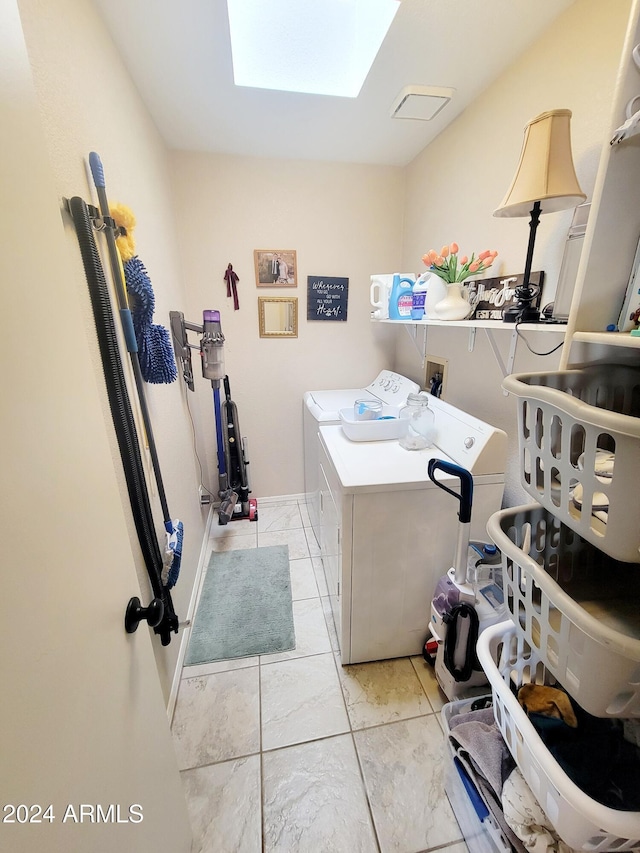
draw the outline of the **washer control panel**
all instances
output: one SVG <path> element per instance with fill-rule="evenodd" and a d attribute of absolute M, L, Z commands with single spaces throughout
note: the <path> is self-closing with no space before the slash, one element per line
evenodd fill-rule
<path fill-rule="evenodd" d="M 380 399 L 386 404 L 400 406 L 404 405 L 409 394 L 414 393 L 420 390 L 419 385 L 406 377 L 389 370 L 382 370 L 373 382 L 365 389 Z"/>

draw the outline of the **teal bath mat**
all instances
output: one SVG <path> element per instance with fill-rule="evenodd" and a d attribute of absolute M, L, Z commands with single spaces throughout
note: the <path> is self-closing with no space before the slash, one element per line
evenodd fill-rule
<path fill-rule="evenodd" d="M 208 566 L 200 600 L 195 616 L 184 665 L 202 664 L 207 662 L 283 652 L 295 648 L 288 545 L 213 553 Z"/>

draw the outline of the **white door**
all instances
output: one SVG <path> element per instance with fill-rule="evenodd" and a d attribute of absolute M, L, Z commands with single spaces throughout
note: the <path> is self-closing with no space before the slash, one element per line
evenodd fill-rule
<path fill-rule="evenodd" d="M 192 837 L 151 644 L 159 641 L 144 624 L 132 636 L 125 633 L 122 620 L 128 599 L 136 594 L 148 602 L 148 592 L 139 588 L 98 388 L 93 370 L 79 263 L 74 267 L 51 175 L 16 4 L 13 0 L 0 4 L 0 185 L 2 189 L 0 274 L 2 321 L 1 328 L 0 446 L 2 565 L 0 585 L 0 686 L 0 849 L 20 853 L 135 850 L 139 853 L 187 853 Z"/>

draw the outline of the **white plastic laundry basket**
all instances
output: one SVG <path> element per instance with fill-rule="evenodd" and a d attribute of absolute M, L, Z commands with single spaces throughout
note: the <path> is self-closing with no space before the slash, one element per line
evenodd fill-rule
<path fill-rule="evenodd" d="M 558 835 L 573 849 L 587 851 L 603 851 L 640 850 L 640 813 L 614 810 L 595 801 L 574 784 L 560 767 L 546 747 L 512 691 L 527 683 L 554 684 L 543 663 L 512 623 L 507 621 L 488 628 L 480 636 L 477 648 L 478 656 L 492 687 L 495 719 L 505 741 L 533 794 L 553 825 Z"/>
<path fill-rule="evenodd" d="M 537 503 L 500 511 L 489 518 L 487 530 L 502 553 L 505 603 L 518 632 L 522 633 L 546 667 L 582 708 L 596 717 L 640 717 L 640 576 L 635 568 L 614 560 L 586 541 Z"/>
<path fill-rule="evenodd" d="M 640 562 L 640 502 L 637 497 L 640 468 L 640 368 L 614 364 L 592 364 L 569 370 L 535 374 L 513 374 L 504 379 L 503 388 L 518 398 L 518 423 L 522 486 L 527 492 L 585 539 L 616 559 L 636 563 Z"/>

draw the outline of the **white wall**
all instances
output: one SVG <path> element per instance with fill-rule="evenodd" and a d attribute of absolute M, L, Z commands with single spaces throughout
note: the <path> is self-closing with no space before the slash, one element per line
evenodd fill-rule
<path fill-rule="evenodd" d="M 601 3 L 596 0 L 578 0 L 498 79 L 408 167 L 404 233 L 403 267 L 416 268 L 425 252 L 456 240 L 464 254 L 497 248 L 499 257 L 486 276 L 518 274 L 523 271 L 528 239 L 528 219 L 501 219 L 491 216 L 505 194 L 515 173 L 526 123 L 542 111 L 557 108 L 572 109 L 572 144 L 578 180 L 590 200 L 601 150 L 609 126 L 612 93 L 630 6 L 629 0 Z M 478 332 L 474 353 L 468 353 L 468 334 L 462 330 L 430 328 L 426 352 L 450 359 L 446 400 L 507 431 L 510 438 L 506 502 L 511 505 L 527 498 L 520 489 L 514 399 L 504 397 L 500 385 L 502 377 L 483 332 Z M 543 215 L 537 232 L 533 270 L 545 270 L 547 283 L 542 302 L 552 301 L 572 211 Z M 424 374 L 415 349 L 402 330 L 398 330 L 396 367 L 419 381 Z M 557 369 L 559 354 L 536 358 L 520 341 L 513 372 Z M 556 334 L 530 333 L 526 335 L 535 351 L 547 352 L 562 339 Z M 494 333 L 506 362 L 511 333 L 504 331 Z M 483 61 L 480 50 L 474 61 Z"/>
<path fill-rule="evenodd" d="M 167 152 L 93 5 L 87 0 L 62 0 L 53 4 L 30 0 L 20 0 L 19 8 L 46 134 L 58 197 L 81 196 L 91 202 L 92 191 L 85 164 L 90 151 L 97 150 L 103 162 L 109 199 L 129 205 L 138 220 L 134 235 L 139 256 L 149 272 L 156 298 L 155 322 L 168 326 L 169 309 L 184 309 L 185 299 L 175 240 L 175 222 L 168 175 Z M 170 512 L 184 521 L 185 533 L 181 577 L 173 592 L 175 611 L 182 620 L 186 617 L 202 542 L 205 519 L 199 505 L 196 470 L 182 382 L 145 388 Z M 69 336 L 77 340 L 77 358 L 90 360 L 102 395 L 103 413 L 111 438 L 112 456 L 145 600 L 148 596 L 148 583 L 134 528 L 118 450 L 112 426 L 91 311 L 74 231 L 68 228 L 68 254 L 76 272 L 77 299 L 82 311 L 82 328 L 72 324 L 56 330 L 57 335 Z M 181 637 L 174 634 L 170 645 L 163 648 L 157 638 L 153 643 L 165 698 L 169 695 Z M 159 535 L 163 538 L 162 517 L 150 463 L 147 458 L 148 479 Z M 135 387 L 131 381 L 132 398 L 135 402 Z M 74 416 L 82 417 L 80 404 Z M 124 348 L 125 370 L 129 367 Z M 141 421 L 138 417 L 139 432 L 143 434 Z"/>
<path fill-rule="evenodd" d="M 2 252 L 0 262 L 4 330 L 0 339 L 1 377 L 1 515 L 4 529 L 0 610 L 2 630 L 0 728 L 0 801 L 3 805 L 0 849 L 14 853 L 111 853 L 115 850 L 187 852 L 192 847 L 188 816 L 147 626 L 126 635 L 123 622 L 127 600 L 140 592 L 102 409 L 101 396 L 89 355 L 80 300 L 82 276 L 70 259 L 16 3 L 0 3 L 0 125 L 3 129 L 0 164 Z M 121 823 L 63 820 L 68 805 L 78 814 L 80 804 L 121 807 Z M 7 805 L 52 807 L 44 816 L 29 808 L 30 823 L 8 821 Z M 130 805 L 142 805 L 142 823 L 127 823 Z"/>
<path fill-rule="evenodd" d="M 252 489 L 255 497 L 303 493 L 302 397 L 305 390 L 358 387 L 371 381 L 383 367 L 391 367 L 394 329 L 370 324 L 370 274 L 398 270 L 401 252 L 404 184 L 402 168 L 255 159 L 232 156 L 174 152 L 172 158 L 175 208 L 189 308 L 188 319 L 201 324 L 203 308 L 220 308 L 225 339 L 225 361 L 233 398 L 238 407 L 242 434 L 248 437 Z M 308 275 L 349 277 L 348 318 L 346 322 L 306 321 L 306 291 Z M 298 298 L 299 329 L 297 339 L 260 339 L 258 331 L 257 297 L 272 295 Z M 296 249 L 299 282 L 297 288 L 256 288 L 253 249 Z M 215 442 L 211 386 L 197 374 L 196 391 L 204 426 L 204 447 L 214 490 Z M 234 311 L 222 278 L 229 262 L 239 276 L 239 311 Z"/>
<path fill-rule="evenodd" d="M 84 162 L 90 150 L 98 150 L 104 162 L 110 198 L 128 204 L 137 216 L 136 247 L 151 276 L 156 296 L 156 321 L 168 324 L 169 309 L 183 310 L 188 319 L 199 323 L 203 308 L 220 308 L 226 338 L 225 357 L 243 433 L 248 438 L 253 492 L 256 497 L 303 491 L 301 401 L 305 389 L 362 386 L 383 367 L 393 366 L 423 381 L 423 370 L 405 330 L 372 325 L 369 320 L 369 283 L 372 272 L 420 270 L 422 253 L 454 239 L 467 251 L 491 247 L 501 251 L 496 273 L 521 272 L 527 240 L 527 220 L 497 220 L 490 216 L 512 178 L 526 122 L 541 110 L 559 106 L 571 107 L 576 170 L 585 192 L 591 193 L 629 2 L 621 0 L 603 6 L 595 0 L 578 0 L 537 43 L 407 168 L 264 160 L 183 152 L 167 153 L 144 106 L 90 1 L 62 0 L 54 5 L 31 0 L 19 4 L 58 195 L 92 197 Z M 197 499 L 198 479 L 184 385 L 180 383 L 146 389 L 171 511 L 185 521 L 185 552 L 181 580 L 173 596 L 179 616 L 186 616 L 204 529 L 204 516 Z M 433 329 L 426 350 L 450 358 L 447 399 L 508 430 L 512 438 L 508 496 L 517 496 L 513 403 L 502 396 L 499 371 L 481 332 L 470 355 L 465 332 Z M 253 249 L 292 248 L 298 252 L 298 287 L 283 292 L 299 299 L 299 337 L 294 340 L 265 340 L 258 337 L 257 296 L 284 293 L 254 285 Z M 306 321 L 306 277 L 310 275 L 348 276 L 350 282 L 348 322 L 341 323 Z M 571 213 L 542 216 L 533 267 L 544 268 L 553 290 Z M 200 456 L 205 462 L 207 485 L 215 490 L 215 440 L 210 386 L 197 376 L 194 412 Z M 103 383 L 86 289 L 78 276 L 77 296 L 85 328 L 66 332 L 80 336 L 78 357 L 90 359 L 99 388 Z M 178 642 L 163 650 L 157 641 L 154 646 L 166 698 L 175 667 Z M 230 261 L 240 277 L 240 311 L 234 313 L 221 276 Z M 131 540 L 136 544 L 117 447 L 112 436 L 112 453 Z M 521 344 L 515 369 L 555 366 L 558 357 L 530 358 Z M 531 335 L 533 347 L 544 351 L 558 340 L 557 336 Z M 80 262 L 74 234 L 69 232 L 69 258 L 79 272 Z M 144 566 L 136 550 L 137 573 L 145 585 Z M 110 430 L 110 412 L 103 392 L 103 416 Z M 154 508 L 161 532 L 159 505 Z"/>
<path fill-rule="evenodd" d="M 270 161 L 166 151 L 90 0 L 19 0 L 25 42 L 14 19 L 4 33 L 32 63 L 32 81 L 22 55 L 18 68 L 5 48 L 0 65 L 10 102 L 3 126 L 15 131 L 10 150 L 30 156 L 29 140 L 10 112 L 34 122 L 34 82 L 51 168 L 16 169 L 5 209 L 5 280 L 8 333 L 4 335 L 5 399 L 13 404 L 2 430 L 6 452 L 3 517 L 9 528 L 2 620 L 7 638 L 2 679 L 8 693 L 2 709 L 3 799 L 47 800 L 54 777 L 58 796 L 94 802 L 135 796 L 139 767 L 119 765 L 105 728 L 141 743 L 165 738 L 162 754 L 150 753 L 159 785 L 149 789 L 156 811 L 170 823 L 148 821 L 140 851 L 158 849 L 157 832 L 176 851 L 188 845 L 184 803 L 178 803 L 181 789 L 158 713 L 151 724 L 127 728 L 122 703 L 144 686 L 156 713 L 166 701 L 177 660 L 178 642 L 163 650 L 156 636 L 124 635 L 121 622 L 128 592 L 150 598 L 128 505 L 75 234 L 68 224 L 52 240 L 62 195 L 92 197 L 84 162 L 91 149 L 103 157 L 110 198 L 128 204 L 137 216 L 137 248 L 150 273 L 156 296 L 156 321 L 168 323 L 168 311 L 175 308 L 197 323 L 203 308 L 221 308 L 228 370 L 244 433 L 249 437 L 254 492 L 257 497 L 302 491 L 301 397 L 307 388 L 360 386 L 396 359 L 395 366 L 422 379 L 421 367 L 405 331 L 369 323 L 369 276 L 375 272 L 419 270 L 423 251 L 454 239 L 468 249 L 499 248 L 501 274 L 521 269 L 527 236 L 526 221 L 493 220 L 490 215 L 511 180 L 526 121 L 541 110 L 563 105 L 572 108 L 576 165 L 584 190 L 591 192 L 629 2 L 578 1 L 535 46 L 407 169 Z M 186 615 L 204 530 L 184 387 L 179 383 L 147 389 L 171 510 L 184 519 L 186 532 L 182 576 L 173 596 L 179 616 Z M 501 393 L 496 368 L 481 334 L 472 356 L 464 332 L 431 332 L 428 350 L 451 358 L 448 399 L 513 432 L 513 406 Z M 257 296 L 283 292 L 254 287 L 253 249 L 294 248 L 298 253 L 298 289 L 300 328 L 297 340 L 262 340 L 258 337 Z M 306 321 L 306 275 L 336 275 L 350 278 L 349 318 L 346 324 Z M 570 213 L 542 217 L 535 260 L 555 280 Z M 209 386 L 197 378 L 196 425 L 212 479 L 216 456 Z M 230 261 L 240 276 L 240 312 L 233 312 L 221 276 Z M 89 644 L 96 621 L 114 631 L 115 643 Z M 114 849 L 103 832 L 81 839 L 82 849 Z M 73 842 L 43 835 L 43 849 L 73 849 Z M 24 195 L 18 228 L 16 199 L 42 181 L 41 196 Z M 540 364 L 519 354 L 516 369 Z M 530 336 L 541 350 L 555 337 Z M 107 691 L 106 674 L 115 679 L 122 692 Z M 49 363 L 33 341 L 56 352 Z M 120 665 L 130 668 L 131 682 L 120 678 Z M 155 654 L 162 691 L 156 683 L 151 648 Z M 86 567 L 95 552 L 97 579 Z M 12 160 L 2 159 L 8 177 Z"/>

